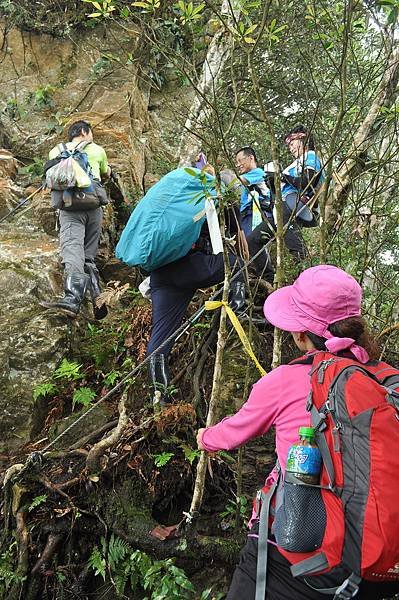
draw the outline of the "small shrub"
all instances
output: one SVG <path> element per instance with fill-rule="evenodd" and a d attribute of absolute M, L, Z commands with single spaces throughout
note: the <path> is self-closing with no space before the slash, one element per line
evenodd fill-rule
<path fill-rule="evenodd" d="M 183 570 L 175 566 L 174 559 L 154 560 L 145 553 L 138 550 L 133 551 L 128 543 L 112 534 L 108 545 L 104 538 L 101 539 L 101 548 L 95 546 L 88 561 L 89 566 L 94 570 L 96 576 L 100 575 L 105 582 L 108 572 L 116 592 L 118 599 L 124 596 L 127 584 L 135 592 L 139 587 L 146 592 L 146 598 L 153 598 L 159 600 L 188 600 L 194 598 L 195 589 Z M 209 595 L 207 590 L 201 597 L 207 599 Z"/>
<path fill-rule="evenodd" d="M 33 390 L 33 399 L 36 401 L 39 397 L 46 396 L 53 396 L 56 392 L 57 391 L 56 387 L 53 383 L 49 382 L 45 383 L 44 383 L 36 385 Z"/>
<path fill-rule="evenodd" d="M 53 378 L 58 379 L 65 379 L 69 381 L 76 381 L 82 378 L 83 376 L 80 371 L 82 365 L 74 361 L 69 361 L 64 358 L 61 363 L 61 365 L 55 370 Z"/>
<path fill-rule="evenodd" d="M 33 97 L 35 105 L 39 108 L 43 108 L 52 105 L 53 103 L 52 97 L 56 90 L 57 89 L 53 86 L 49 84 L 44 86 L 40 86 L 34 91 Z"/>
<path fill-rule="evenodd" d="M 76 404 L 80 404 L 83 406 L 89 406 L 94 398 L 96 397 L 96 393 L 92 389 L 88 387 L 83 387 L 74 391 L 73 397 L 73 401 L 72 405 L 74 409 Z"/>
<path fill-rule="evenodd" d="M 162 467 L 168 463 L 174 455 L 174 453 L 171 453 L 166 452 L 156 455 L 154 455 L 154 462 L 157 467 Z"/>

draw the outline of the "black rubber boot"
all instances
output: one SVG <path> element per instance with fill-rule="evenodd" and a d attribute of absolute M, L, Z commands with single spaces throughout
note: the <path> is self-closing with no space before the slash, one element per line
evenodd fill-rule
<path fill-rule="evenodd" d="M 149 372 L 154 391 L 153 402 L 154 409 L 164 406 L 172 401 L 168 393 L 168 388 L 170 379 L 168 363 L 168 359 L 166 355 L 162 354 L 156 354 L 151 356 L 149 364 Z"/>
<path fill-rule="evenodd" d="M 106 317 L 108 313 L 107 307 L 104 303 L 99 306 L 96 302 L 101 293 L 101 289 L 99 279 L 99 274 L 97 269 L 94 265 L 86 264 L 85 266 L 85 270 L 88 275 L 90 279 L 89 286 L 91 297 L 93 309 L 94 316 L 96 320 L 100 320 Z"/>
<path fill-rule="evenodd" d="M 65 314 L 71 317 L 76 317 L 79 312 L 80 307 L 85 295 L 89 282 L 89 278 L 87 274 L 71 273 L 66 276 L 64 284 L 64 297 L 57 301 L 53 302 L 42 302 L 41 305 L 50 309 L 59 309 Z"/>
<path fill-rule="evenodd" d="M 237 280 L 232 282 L 230 286 L 229 297 L 229 305 L 231 309 L 235 312 L 239 314 L 243 312 L 246 307 L 246 299 L 245 294 L 246 290 L 244 281 Z"/>

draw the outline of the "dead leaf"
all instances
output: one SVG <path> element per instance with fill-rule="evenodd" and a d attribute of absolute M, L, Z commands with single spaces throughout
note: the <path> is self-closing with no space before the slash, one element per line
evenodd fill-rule
<path fill-rule="evenodd" d="M 122 285 L 120 281 L 109 281 L 104 291 L 97 297 L 96 302 L 97 306 L 101 306 L 104 304 L 110 307 L 116 306 L 119 300 L 127 291 L 130 287 L 129 283 Z"/>
<path fill-rule="evenodd" d="M 178 525 L 166 526 L 160 525 L 158 524 L 154 529 L 150 531 L 150 535 L 162 541 L 169 539 L 173 539 L 178 537 Z"/>
<path fill-rule="evenodd" d="M 59 509 L 55 508 L 53 509 L 56 514 L 57 512 L 57 518 L 60 518 L 71 512 L 72 508 L 70 507 L 65 507 L 67 508 Z"/>

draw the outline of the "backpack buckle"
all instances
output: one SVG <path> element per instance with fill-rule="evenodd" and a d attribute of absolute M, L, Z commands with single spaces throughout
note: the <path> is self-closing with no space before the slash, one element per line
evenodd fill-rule
<path fill-rule="evenodd" d="M 337 588 L 334 596 L 334 600 L 350 600 L 356 596 L 359 590 L 359 585 L 362 579 L 353 573 Z"/>

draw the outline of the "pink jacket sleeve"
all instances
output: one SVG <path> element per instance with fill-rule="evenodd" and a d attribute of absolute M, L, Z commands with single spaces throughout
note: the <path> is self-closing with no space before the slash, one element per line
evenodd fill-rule
<path fill-rule="evenodd" d="M 204 430 L 202 437 L 202 445 L 205 450 L 210 451 L 229 450 L 240 446 L 249 440 L 266 432 L 273 426 L 277 414 L 282 386 L 282 377 L 281 368 L 277 368 L 262 378 L 254 385 L 247 401 L 235 415 L 225 418 L 217 424 Z"/>

